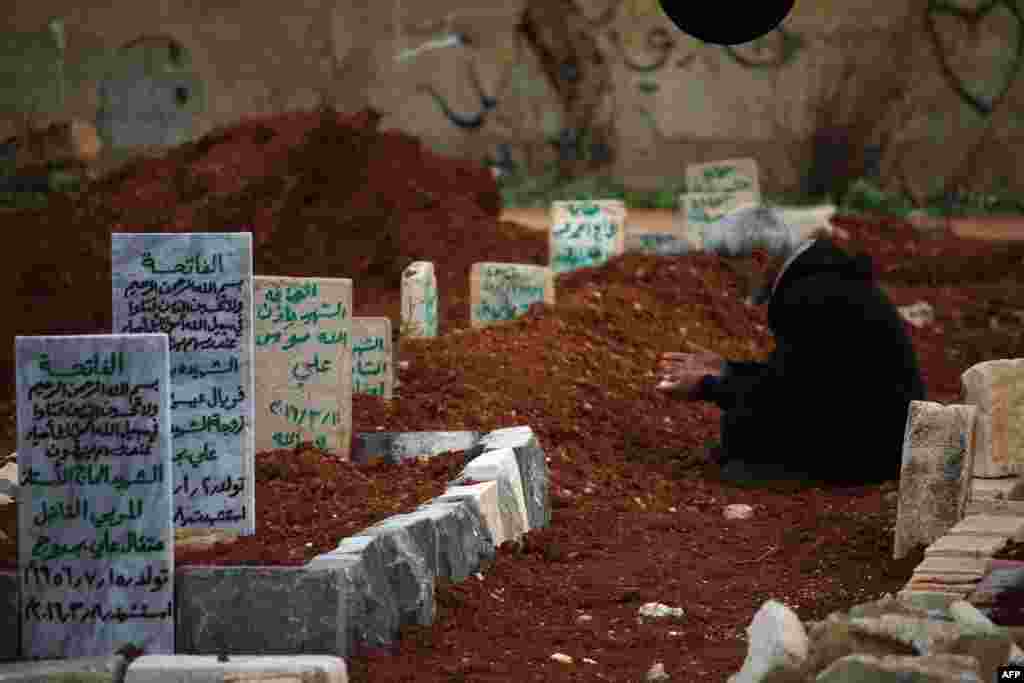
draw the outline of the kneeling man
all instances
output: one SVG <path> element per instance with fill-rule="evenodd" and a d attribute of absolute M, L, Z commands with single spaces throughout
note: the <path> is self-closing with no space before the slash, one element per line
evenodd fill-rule
<path fill-rule="evenodd" d="M 660 358 L 658 389 L 683 400 L 713 402 L 722 409 L 720 446 L 716 449 L 724 479 L 746 480 L 808 479 L 852 483 L 869 483 L 899 479 L 902 447 L 910 400 L 925 400 L 925 389 L 912 343 L 900 314 L 875 281 L 870 256 L 845 254 L 822 230 L 778 258 L 765 286 L 754 299 L 757 304 L 768 303 L 768 321 L 777 346 L 766 362 L 731 362 L 710 353 L 666 353 Z"/>

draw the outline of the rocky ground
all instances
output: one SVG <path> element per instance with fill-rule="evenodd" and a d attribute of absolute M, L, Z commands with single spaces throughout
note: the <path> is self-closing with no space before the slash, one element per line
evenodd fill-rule
<path fill-rule="evenodd" d="M 350 662 L 354 680 L 433 681 L 577 680 L 638 681 L 658 661 L 675 680 L 723 680 L 738 669 L 746 652 L 743 631 L 762 602 L 774 596 L 808 620 L 896 591 L 907 581 L 920 555 L 893 562 L 894 486 L 792 490 L 745 490 L 720 483 L 700 448 L 717 434 L 718 410 L 710 405 L 676 403 L 652 391 L 655 357 L 693 342 L 734 359 L 762 358 L 772 347 L 763 311 L 742 302 L 767 260 L 765 255 L 727 261 L 711 255 L 668 257 L 624 256 L 602 267 L 559 276 L 556 303 L 509 324 L 468 332 L 469 268 L 474 261 L 547 262 L 545 235 L 496 220 L 493 179 L 464 165 L 437 159 L 402 136 L 377 134 L 370 121 L 311 116 L 254 123 L 131 169 L 78 197 L 57 201 L 50 210 L 11 216 L 8 233 L 18 257 L 8 273 L 11 314 L 2 327 L 8 350 L 15 334 L 109 332 L 109 230 L 158 230 L 180 215 L 192 215 L 194 230 L 225 230 L 243 222 L 257 230 L 257 273 L 353 277 L 355 316 L 389 315 L 398 328 L 398 272 L 411 260 L 434 260 L 439 280 L 442 338 L 401 342 L 400 396 L 389 404 L 367 395 L 353 398 L 354 430 L 489 430 L 520 424 L 531 425 L 551 459 L 553 510 L 552 528 L 531 532 L 519 546 L 505 546 L 482 577 L 437 588 L 439 616 L 432 627 L 410 629 L 393 651 L 368 653 Z M 935 322 L 911 330 L 932 401 L 958 402 L 960 373 L 979 360 L 1023 356 L 1020 277 L 1024 247 L 944 237 L 926 240 L 900 220 L 839 217 L 833 223 L 848 235 L 841 245 L 870 253 L 885 287 L 898 306 L 925 300 L 934 308 Z M 277 476 L 284 452 L 257 455 L 258 536 L 211 550 L 208 561 L 233 562 L 302 557 L 334 546 L 320 525 L 352 513 L 351 483 L 331 479 L 349 470 L 301 453 L 294 478 Z M 684 617 L 637 623 L 637 609 L 648 601 L 683 607 Z M 15 450 L 12 382 L 2 404 L 1 453 Z M 754 507 L 750 519 L 726 520 L 723 509 L 738 502 Z M 373 163 L 346 163 L 343 149 Z M 373 230 L 391 231 L 391 237 L 373 241 Z M 572 664 L 551 659 L 557 652 L 572 657 Z M 202 176 L 206 185 L 190 186 L 188 178 Z M 272 164 L 263 158 L 277 140 Z"/>

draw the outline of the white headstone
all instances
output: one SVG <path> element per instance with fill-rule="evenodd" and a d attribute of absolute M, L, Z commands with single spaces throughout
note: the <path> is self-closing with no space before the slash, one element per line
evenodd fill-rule
<path fill-rule="evenodd" d="M 112 240 L 113 319 L 115 333 L 166 332 L 170 338 L 172 394 L 171 398 L 175 505 L 173 523 L 182 530 L 207 529 L 230 530 L 249 536 L 255 532 L 254 445 L 254 361 L 253 354 L 252 233 L 114 234 Z"/>
<path fill-rule="evenodd" d="M 351 319 L 352 279 L 256 276 L 254 284 L 255 307 L 256 447 L 257 451 L 294 447 L 306 441 L 347 460 L 350 456 L 352 422 Z"/>
<path fill-rule="evenodd" d="M 18 466 L 22 483 L 18 500 L 18 544 L 23 655 L 30 658 L 52 658 L 106 656 L 129 642 L 152 653 L 174 653 L 174 616 L 173 607 L 174 543 L 172 507 L 169 339 L 163 334 L 16 337 Z"/>
<path fill-rule="evenodd" d="M 973 466 L 975 425 L 977 412 L 974 405 L 946 405 L 925 401 L 910 401 L 903 448 L 897 518 L 894 543 L 894 557 L 899 560 L 918 545 L 926 546 L 947 534 L 964 516 L 970 495 Z"/>
<path fill-rule="evenodd" d="M 555 303 L 554 271 L 548 267 L 526 264 L 483 262 L 472 265 L 470 280 L 471 300 L 471 327 L 478 328 L 497 321 L 511 320 L 526 313 L 531 304 L 541 302 L 551 305 Z"/>
<path fill-rule="evenodd" d="M 727 193 L 746 192 L 753 193 L 760 202 L 759 172 L 756 161 L 751 158 L 731 159 L 686 165 L 686 187 L 688 192 L 701 193 L 714 193 L 723 192 Z"/>
<path fill-rule="evenodd" d="M 965 402 L 976 406 L 978 410 L 977 443 L 974 475 L 981 477 L 999 477 L 1016 475 L 1024 472 L 1024 359 L 998 359 L 979 363 L 967 369 L 961 377 Z"/>
<path fill-rule="evenodd" d="M 585 267 L 600 266 L 615 256 L 622 254 L 625 248 L 625 231 L 626 211 L 625 202 L 618 200 L 585 201 L 557 201 L 552 203 L 551 212 L 552 227 L 550 237 L 550 267 L 557 274 Z"/>
<path fill-rule="evenodd" d="M 394 383 L 391 320 L 386 317 L 352 317 L 352 379 L 353 393 L 374 395 L 391 401 Z"/>
<path fill-rule="evenodd" d="M 411 263 L 403 272 L 401 283 L 401 308 L 402 336 L 412 338 L 432 338 L 438 335 L 438 299 L 436 278 L 433 262 L 420 261 Z"/>

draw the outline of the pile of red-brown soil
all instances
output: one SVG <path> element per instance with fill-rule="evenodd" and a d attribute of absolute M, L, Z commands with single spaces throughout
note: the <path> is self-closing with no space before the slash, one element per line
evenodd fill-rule
<path fill-rule="evenodd" d="M 546 236 L 497 220 L 475 200 L 450 205 L 443 192 L 434 198 L 445 208 L 397 211 L 403 258 L 435 261 L 442 307 L 441 338 L 402 342 L 399 397 L 389 403 L 366 395 L 353 399 L 354 431 L 479 430 L 529 424 L 551 460 L 553 515 L 550 529 L 531 531 L 519 548 L 504 547 L 482 578 L 438 587 L 438 617 L 432 626 L 410 630 L 393 650 L 355 658 L 348 663 L 354 681 L 640 680 L 656 660 L 677 680 L 723 680 L 740 667 L 746 650 L 742 632 L 764 599 L 776 597 L 810 620 L 902 588 L 921 556 L 892 561 L 893 486 L 797 490 L 747 490 L 721 484 L 701 457 L 700 445 L 717 435 L 719 411 L 711 405 L 677 403 L 653 391 L 655 359 L 661 351 L 685 349 L 689 341 L 735 359 L 763 357 L 773 346 L 763 310 L 742 303 L 750 284 L 738 272 L 760 273 L 768 260 L 763 254 L 729 263 L 709 254 L 665 258 L 629 254 L 606 265 L 557 277 L 557 306 L 536 308 L 520 321 L 468 331 L 469 267 L 477 261 L 547 262 Z M 834 222 L 851 236 L 842 244 L 874 255 L 884 286 L 898 306 L 925 300 L 933 306 L 937 320 L 921 329 L 910 327 L 932 401 L 959 402 L 961 372 L 982 359 L 1024 356 L 1016 313 L 1024 309 L 1013 249 L 951 237 L 924 241 L 902 221 L 840 217 Z M 430 497 L 447 475 L 443 463 L 361 469 L 321 460 L 311 452 L 257 454 L 257 536 L 207 551 L 216 563 L 292 562 L 329 549 L 368 517 Z M 53 266 L 51 294 L 17 295 L 7 334 L 104 332 L 109 315 L 109 282 L 94 291 L 74 284 L 95 276 L 97 244 L 108 250 L 104 208 L 84 209 L 93 196 L 43 214 L 24 214 L 11 223 L 17 254 Z M 257 273 L 348 276 L 355 280 L 354 314 L 399 316 L 399 277 L 370 273 L 371 253 L 348 254 L 304 244 L 306 221 L 283 211 L 269 240 L 257 250 Z M 299 179 L 337 172 L 359 177 L 360 193 L 387 195 L 395 181 L 420 174 L 384 158 L 373 162 L 390 173 L 376 176 L 326 151 L 320 169 Z M 637 624 L 636 609 L 649 600 L 685 608 L 685 619 Z M 251 217 L 283 196 L 268 189 L 239 201 Z M 754 506 L 751 520 L 727 521 L 722 509 L 733 502 Z M 11 402 L 4 406 L 2 453 L 14 450 Z M 296 266 L 278 271 L 266 244 L 277 244 Z M 391 475 L 423 480 L 424 489 L 408 494 L 414 483 L 386 484 Z M 292 473 L 270 475 L 290 455 L 298 461 Z M 571 666 L 549 659 L 557 651 L 575 657 Z M 366 259 L 345 272 L 335 265 L 352 258 Z M 336 516 L 353 524 L 324 530 Z M 798 434 L 800 406 L 794 406 L 793 429 Z M 370 480 L 343 481 L 357 470 Z M 103 191 L 116 196 L 114 179 Z M 39 239 L 55 254 L 37 249 Z"/>

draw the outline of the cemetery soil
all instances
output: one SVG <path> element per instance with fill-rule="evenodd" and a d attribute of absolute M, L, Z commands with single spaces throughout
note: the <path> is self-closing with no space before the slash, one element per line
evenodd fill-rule
<path fill-rule="evenodd" d="M 256 273 L 348 277 L 355 282 L 354 316 L 388 316 L 399 329 L 399 271 L 413 259 L 435 262 L 441 303 L 441 338 L 400 342 L 397 397 L 389 403 L 368 395 L 353 397 L 354 431 L 478 430 L 529 424 L 551 461 L 552 525 L 500 549 L 492 566 L 461 584 L 437 586 L 437 617 L 430 627 L 408 628 L 392 649 L 360 653 L 348 663 L 354 681 L 639 680 L 659 660 L 675 680 L 723 680 L 741 666 L 746 650 L 743 631 L 763 600 L 776 597 L 810 620 L 901 589 L 922 557 L 919 550 L 899 562 L 892 559 L 895 484 L 856 488 L 745 489 L 723 484 L 705 461 L 703 445 L 717 436 L 719 411 L 711 405 L 678 403 L 653 392 L 655 360 L 661 352 L 699 345 L 734 359 L 763 358 L 773 346 L 763 309 L 745 306 L 743 298 L 765 270 L 767 255 L 728 260 L 704 254 L 675 257 L 629 255 L 557 278 L 557 306 L 537 306 L 521 319 L 478 330 L 468 330 L 469 270 L 478 260 L 546 264 L 546 236 L 497 219 L 486 177 L 428 154 L 405 139 L 324 119 L 303 130 L 298 117 L 225 133 L 152 168 L 141 163 L 81 198 L 58 199 L 48 212 L 25 212 L 7 217 L 13 253 L 10 311 L 0 352 L 9 355 L 14 335 L 110 332 L 109 231 L 135 229 L 147 200 L 160 209 L 141 229 L 154 229 L 185 204 L 194 208 L 196 230 L 223 230 L 237 219 L 266 232 L 256 246 Z M 924 300 L 934 307 L 935 322 L 910 330 L 932 401 L 959 402 L 961 372 L 981 360 L 1023 356 L 1021 284 L 1024 246 L 974 242 L 948 235 L 927 240 L 896 219 L 838 217 L 832 223 L 847 233 L 840 245 L 872 254 L 884 285 L 897 306 Z M 257 534 L 249 539 L 208 549 L 203 564 L 288 564 L 331 549 L 355 528 L 430 498 L 452 473 L 446 462 L 355 468 L 309 450 L 257 454 Z M 189 184 L 187 172 L 211 154 L 234 175 L 261 170 L 267 138 L 299 150 L 269 170 L 285 182 L 231 180 L 220 192 Z M 13 506 L 0 506 L 0 553 L 10 568 L 16 561 Z M 0 453 L 15 450 L 13 381 L 1 406 Z M 653 600 L 685 609 L 683 619 L 636 622 L 638 606 Z M 752 506 L 750 519 L 727 520 L 722 510 L 735 502 Z M 395 238 L 366 241 L 371 227 Z M 568 665 L 549 658 L 558 651 L 575 659 Z M 357 153 L 372 163 L 337 162 Z"/>

